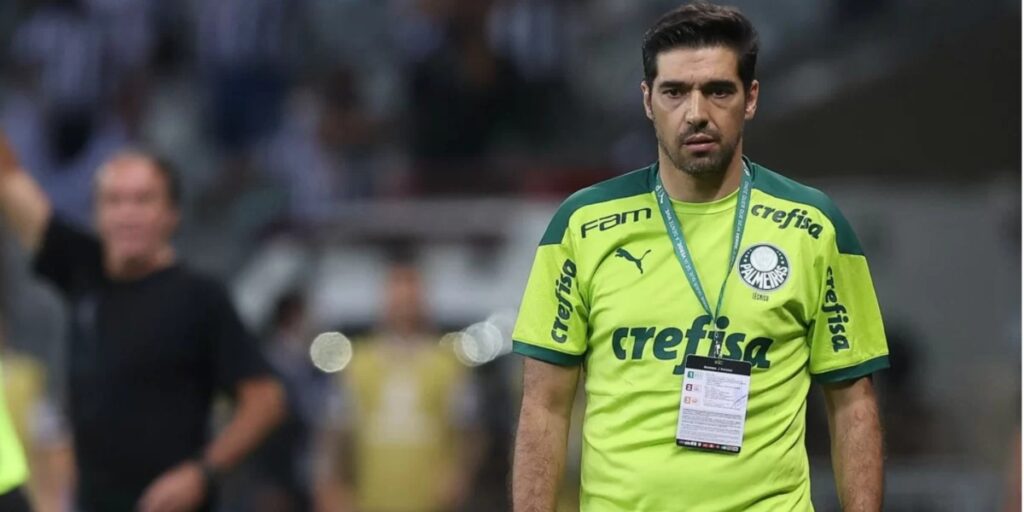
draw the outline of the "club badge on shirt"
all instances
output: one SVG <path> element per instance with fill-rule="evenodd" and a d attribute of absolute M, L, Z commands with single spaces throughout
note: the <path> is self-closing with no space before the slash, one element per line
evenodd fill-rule
<path fill-rule="evenodd" d="M 785 253 L 779 248 L 767 243 L 759 243 L 748 248 L 739 259 L 737 265 L 738 274 L 743 282 L 758 292 L 772 292 L 783 286 L 787 281 L 790 275 L 790 263 Z"/>

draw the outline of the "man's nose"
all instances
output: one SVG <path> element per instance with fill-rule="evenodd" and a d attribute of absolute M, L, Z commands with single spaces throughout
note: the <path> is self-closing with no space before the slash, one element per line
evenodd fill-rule
<path fill-rule="evenodd" d="M 708 123 L 708 116 L 705 96 L 697 91 L 695 91 L 689 95 L 688 104 L 686 107 L 685 120 L 689 125 L 696 127 L 702 127 Z"/>

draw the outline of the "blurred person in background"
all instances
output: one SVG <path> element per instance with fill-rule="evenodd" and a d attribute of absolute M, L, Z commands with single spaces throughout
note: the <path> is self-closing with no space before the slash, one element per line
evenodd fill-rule
<path fill-rule="evenodd" d="M 304 2 L 280 0 L 223 0 L 196 4 L 197 58 L 208 89 L 209 101 L 206 111 L 209 126 L 220 146 L 232 154 L 246 150 L 269 134 L 278 123 L 290 76 L 288 69 L 295 55 L 291 50 L 297 47 L 301 31 L 297 30 L 297 14 Z"/>
<path fill-rule="evenodd" d="M 8 370 L 5 360 L 3 366 L 0 366 L 0 375 L 3 379 L 4 386 L 0 387 L 0 456 L 3 460 L 0 464 L 0 510 L 12 512 L 29 512 L 33 509 L 26 494 L 26 485 L 29 478 L 29 469 L 25 451 L 20 440 L 16 427 L 16 417 L 11 412 L 6 395 L 11 391 L 15 402 L 17 402 L 19 387 L 26 385 L 34 387 L 32 383 L 18 378 L 10 379 L 6 374 Z"/>
<path fill-rule="evenodd" d="M 21 151 L 22 160 L 64 216 L 80 224 L 87 224 L 92 214 L 90 186 L 97 168 L 133 136 L 133 124 L 122 100 L 146 94 L 139 80 L 134 81 L 135 87 L 125 87 L 128 78 L 138 73 L 148 60 L 152 45 L 147 2 L 100 2 L 85 0 L 43 0 L 30 5 L 24 22 L 18 25 L 11 36 L 10 54 L 14 81 L 19 85 L 3 107 L 3 127 Z"/>
<path fill-rule="evenodd" d="M 270 325 L 265 335 L 267 359 L 281 379 L 288 399 L 289 415 L 254 454 L 243 470 L 248 476 L 246 484 L 238 486 L 239 509 L 249 511 L 283 512 L 312 510 L 313 505 L 312 485 L 314 481 L 313 468 L 317 465 L 313 448 L 328 425 L 337 392 L 328 374 L 318 369 L 311 363 L 310 348 L 313 334 L 309 324 L 306 301 L 301 291 L 292 290 L 279 297 L 275 306 Z"/>
<path fill-rule="evenodd" d="M 6 339 L 0 339 L 0 363 L 2 367 L 2 392 L 12 424 L 26 456 L 30 472 L 26 490 L 30 501 L 37 512 L 60 512 L 69 510 L 74 474 L 70 440 L 56 407 L 50 399 L 45 367 L 35 357 L 12 348 Z M 0 510 L 8 510 L 1 506 Z"/>
<path fill-rule="evenodd" d="M 69 413 L 78 476 L 77 503 L 82 512 L 130 511 L 152 512 L 210 510 L 214 482 L 256 447 L 284 415 L 283 392 L 250 335 L 246 332 L 223 285 L 178 262 L 171 239 L 179 225 L 180 186 L 170 166 L 142 153 L 120 153 L 99 169 L 94 189 L 97 236 L 80 231 L 54 212 L 49 200 L 19 164 L 13 150 L 0 133 L 0 214 L 19 242 L 33 254 L 35 271 L 56 286 L 69 305 Z M 210 440 L 208 429 L 212 399 L 218 390 L 231 395 L 238 403 L 230 424 Z"/>
<path fill-rule="evenodd" d="M 377 332 L 368 339 L 355 345 L 352 361 L 342 374 L 345 409 L 339 433 L 332 448 L 332 468 L 325 483 L 320 510 L 357 510 L 361 512 L 430 512 L 463 510 L 470 496 L 483 445 L 482 433 L 478 426 L 476 396 L 470 373 L 457 361 L 453 352 L 439 344 L 440 336 L 431 329 L 424 309 L 422 281 L 418 267 L 406 262 L 398 262 L 389 269 L 384 292 L 383 318 Z"/>
<path fill-rule="evenodd" d="M 504 129 L 508 129 L 517 107 L 522 88 L 522 80 L 511 62 L 496 52 L 488 39 L 487 24 L 494 2 L 490 0 L 468 2 L 440 1 L 419 1 L 419 8 L 440 27 L 436 43 L 415 49 L 423 53 L 413 56 L 407 82 L 410 107 L 411 148 L 417 169 L 417 192 L 431 194 L 469 193 L 503 189 L 486 180 L 496 180 L 497 172 L 480 173 L 481 165 L 494 162 L 485 160 L 492 145 Z"/>
<path fill-rule="evenodd" d="M 810 468 L 804 443 L 806 398 L 812 379 L 822 385 L 826 397 L 836 486 L 844 510 L 881 511 L 883 479 L 882 434 L 871 373 L 889 366 L 886 339 L 867 263 L 852 228 L 827 196 L 752 162 L 743 155 L 744 124 L 755 116 L 760 86 L 754 75 L 759 44 L 754 26 L 737 10 L 697 1 L 664 14 L 643 37 L 642 99 L 646 115 L 653 124 L 659 157 L 655 164 L 579 191 L 562 204 L 541 240 L 514 331 L 514 351 L 525 356 L 523 397 L 513 465 L 513 501 L 516 512 L 553 512 L 564 470 L 572 402 L 584 364 L 586 400 L 580 510 L 662 511 L 667 510 L 811 510 Z M 750 378 L 733 389 L 714 384 L 721 377 L 701 377 L 706 368 L 724 367 Z M 715 392 L 743 411 L 744 417 L 697 409 L 686 404 L 713 403 Z"/>
<path fill-rule="evenodd" d="M 366 197 L 375 189 L 373 181 L 380 175 L 373 149 L 382 131 L 378 121 L 370 115 L 360 94 L 356 72 L 346 67 L 339 66 L 313 85 L 296 87 L 292 91 L 285 118 L 267 146 L 263 161 L 268 173 L 278 186 L 288 191 L 290 221 L 302 224 L 322 218 L 346 198 Z"/>

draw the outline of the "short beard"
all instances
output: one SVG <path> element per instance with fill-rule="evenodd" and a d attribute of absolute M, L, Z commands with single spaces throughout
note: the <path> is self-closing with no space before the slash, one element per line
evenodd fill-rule
<path fill-rule="evenodd" d="M 704 178 L 724 175 L 735 154 L 737 143 L 728 144 L 724 141 L 719 141 L 720 149 L 700 157 L 690 157 L 685 155 L 684 150 L 678 147 L 668 147 L 659 135 L 658 142 L 665 154 L 676 168 L 696 178 Z"/>

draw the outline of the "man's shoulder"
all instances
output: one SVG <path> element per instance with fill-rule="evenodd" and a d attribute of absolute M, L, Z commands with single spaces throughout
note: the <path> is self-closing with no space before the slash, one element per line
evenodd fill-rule
<path fill-rule="evenodd" d="M 825 193 L 817 188 L 811 187 L 754 162 L 748 162 L 752 169 L 754 189 L 780 200 L 801 205 L 815 209 L 821 212 L 834 229 L 840 252 L 856 254 L 862 254 L 862 250 L 850 224 L 832 199 Z"/>
<path fill-rule="evenodd" d="M 574 214 L 583 208 L 645 194 L 652 190 L 653 164 L 598 183 L 579 190 L 571 195 L 560 205 L 543 236 L 540 245 L 557 244 L 561 242 Z"/>
<path fill-rule="evenodd" d="M 834 203 L 823 191 L 807 185 L 757 163 L 749 162 L 753 172 L 753 185 L 755 189 L 780 199 L 813 207 L 828 213 L 826 210 L 836 209 Z"/>

